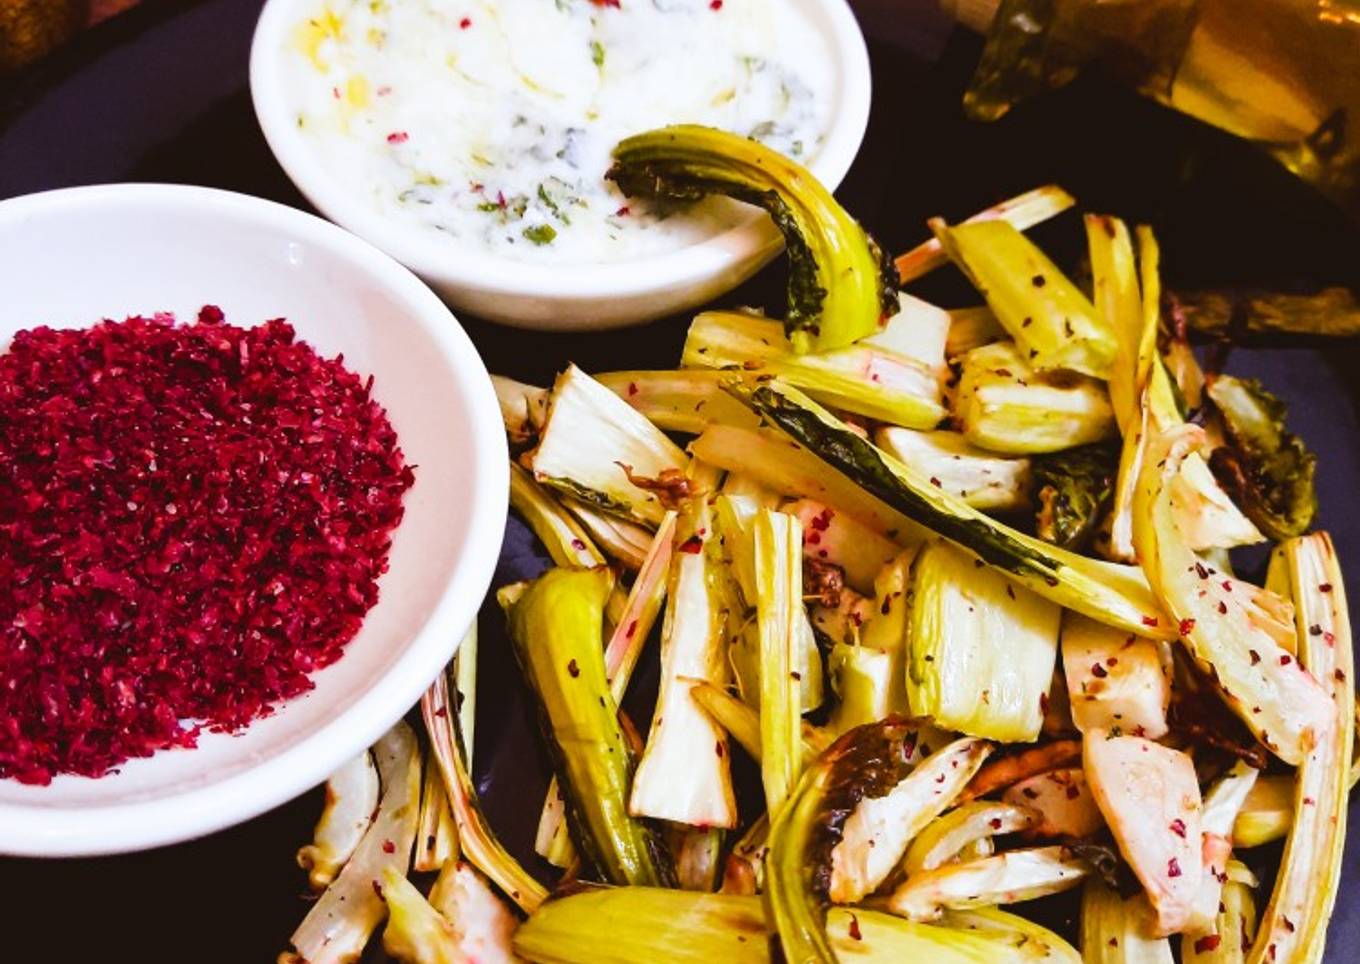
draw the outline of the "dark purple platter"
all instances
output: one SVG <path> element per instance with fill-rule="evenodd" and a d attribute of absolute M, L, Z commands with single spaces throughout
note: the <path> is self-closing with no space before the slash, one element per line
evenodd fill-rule
<path fill-rule="evenodd" d="M 1158 230 L 1169 286 L 1347 284 L 1360 289 L 1360 230 L 1245 146 L 1091 77 L 984 127 L 962 120 L 958 99 L 978 54 L 979 42 L 942 22 L 930 3 L 855 0 L 869 43 L 875 98 L 866 142 L 839 195 L 889 250 L 902 251 L 923 238 L 926 216 L 959 217 L 1039 183 L 1059 181 L 1089 207 L 1151 224 Z M 114 181 L 169 181 L 222 187 L 307 207 L 271 157 L 255 122 L 247 88 L 247 53 L 260 0 L 146 0 L 140 7 L 87 33 L 72 46 L 18 78 L 0 78 L 0 198 L 65 186 Z M 244 825 L 188 844 L 114 859 L 48 861 L 0 859 L 0 961 L 271 962 L 305 911 L 303 876 L 292 861 L 322 806 L 317 790 Z M 1319 452 L 1320 525 L 1334 533 L 1354 595 L 1360 595 L 1360 514 L 1353 508 L 1360 475 L 1360 344 L 1233 352 L 1229 370 L 1260 377 L 1291 405 L 1291 425 Z M 530 845 L 547 772 L 496 613 L 484 610 L 476 778 L 493 821 L 511 847 L 539 870 Z M 543 384 L 569 359 L 588 369 L 671 367 L 678 358 L 686 317 L 621 332 L 562 336 L 516 332 L 463 318 L 491 370 Z M 1354 961 L 1360 930 L 1360 835 L 1352 833 L 1326 959 L 1331 964 Z M 497 583 L 532 575 L 544 562 L 530 534 L 512 519 L 497 572 Z M 779 308 L 783 279 L 777 264 L 723 301 Z M 1043 244 L 1075 256 L 1082 239 L 1070 216 L 1040 230 Z M 919 288 L 946 305 L 973 302 L 958 280 L 941 272 Z M 634 719 L 645 720 L 655 687 L 655 659 L 634 685 Z M 1061 927 L 1071 916 L 1071 898 L 1044 903 L 1045 921 Z"/>

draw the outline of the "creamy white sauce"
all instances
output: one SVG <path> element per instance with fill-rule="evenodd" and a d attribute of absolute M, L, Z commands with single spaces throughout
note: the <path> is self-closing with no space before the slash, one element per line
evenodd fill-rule
<path fill-rule="evenodd" d="M 673 123 L 701 123 L 749 135 L 805 163 L 817 154 L 830 123 L 831 51 L 814 26 L 790 0 L 620 0 L 618 7 L 574 0 L 324 0 L 296 30 L 286 57 L 297 125 L 332 176 L 383 214 L 457 246 L 522 260 L 588 262 L 627 260 L 676 249 L 714 235 L 745 216 L 736 204 L 716 199 L 670 211 L 624 196 L 604 178 L 613 146 L 624 136 Z"/>

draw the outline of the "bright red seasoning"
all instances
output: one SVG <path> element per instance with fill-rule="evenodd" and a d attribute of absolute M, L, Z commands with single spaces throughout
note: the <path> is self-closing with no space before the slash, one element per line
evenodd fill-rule
<path fill-rule="evenodd" d="M 98 776 L 120 763 L 171 746 L 193 746 L 201 729 L 233 731 L 312 686 L 308 675 L 336 660 L 378 598 L 377 578 L 386 570 L 391 531 L 402 520 L 402 495 L 415 481 L 384 411 L 370 396 L 370 384 L 335 360 L 323 360 L 280 319 L 247 330 L 225 324 L 220 309 L 209 306 L 188 326 L 162 315 L 61 332 L 43 326 L 17 334 L 0 364 L 0 677 L 0 777 L 44 785 L 58 772 Z"/>

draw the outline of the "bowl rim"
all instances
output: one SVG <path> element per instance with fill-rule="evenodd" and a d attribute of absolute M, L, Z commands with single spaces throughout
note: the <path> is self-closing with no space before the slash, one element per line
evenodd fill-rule
<path fill-rule="evenodd" d="M 297 188 L 327 218 L 370 241 L 431 282 L 494 295 L 532 296 L 539 300 L 589 300 L 609 296 L 625 298 L 657 291 L 692 288 L 728 271 L 779 237 L 765 218 L 753 215 L 727 230 L 690 246 L 642 258 L 612 262 L 529 262 L 485 254 L 470 246 L 456 248 L 459 257 L 451 258 L 449 244 L 427 244 L 427 234 L 384 217 L 354 197 L 322 167 L 292 122 L 279 73 L 288 29 L 294 26 L 302 0 L 266 0 L 252 40 L 249 71 L 251 96 L 258 121 L 274 157 Z M 813 6 L 826 16 L 831 29 L 825 35 L 832 48 L 840 94 L 824 144 L 808 167 L 821 182 L 833 191 L 847 175 L 867 132 L 871 95 L 871 78 L 866 42 L 847 0 L 782 0 Z M 545 328 L 573 326 L 538 324 Z"/>
<path fill-rule="evenodd" d="M 136 209 L 142 205 L 182 205 L 197 212 L 251 222 L 289 234 L 367 272 L 406 307 L 414 322 L 426 331 L 455 375 L 466 407 L 472 467 L 465 476 L 469 488 L 466 541 L 428 618 L 411 636 L 404 653 L 360 696 L 302 740 L 230 776 L 185 790 L 114 805 L 56 807 L 33 804 L 0 803 L 0 853 L 19 856 L 70 857 L 124 853 L 188 840 L 244 822 L 299 795 L 318 784 L 402 718 L 446 664 L 477 615 L 491 581 L 503 536 L 508 504 L 508 450 L 490 377 L 474 345 L 451 311 L 407 269 L 365 241 L 314 215 L 271 201 L 229 191 L 171 184 L 111 184 L 53 190 L 0 201 L 0 229 L 58 210 Z"/>

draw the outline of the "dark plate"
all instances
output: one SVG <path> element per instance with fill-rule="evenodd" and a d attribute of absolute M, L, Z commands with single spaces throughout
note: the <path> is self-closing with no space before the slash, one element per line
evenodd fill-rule
<path fill-rule="evenodd" d="M 1060 181 L 1089 207 L 1154 224 L 1161 239 L 1169 285 L 1360 283 L 1360 234 L 1341 217 L 1244 146 L 1091 77 L 987 127 L 964 122 L 958 98 L 978 51 L 977 40 L 951 32 L 922 4 L 858 0 L 869 41 L 876 95 L 866 144 L 839 195 L 888 248 L 898 252 L 921 240 L 929 215 L 958 217 L 1044 181 Z M 52 60 L 18 79 L 0 79 L 0 197 L 80 184 L 126 180 L 186 182 L 238 190 L 306 207 L 268 152 L 255 123 L 247 88 L 247 52 L 260 0 L 148 0 L 143 6 L 92 31 Z M 321 808 L 315 791 L 245 825 L 196 842 L 125 857 L 60 862 L 0 859 L 0 959 L 19 961 L 271 961 L 304 911 L 302 876 L 291 859 Z M 1354 592 L 1360 584 L 1360 514 L 1353 508 L 1360 468 L 1356 345 L 1235 353 L 1229 369 L 1259 376 L 1291 404 L 1292 424 L 1319 452 L 1320 524 L 1334 533 Z M 543 867 L 529 852 L 546 771 L 495 612 L 484 611 L 477 756 L 478 781 L 495 824 L 532 867 Z M 674 366 L 686 319 L 616 333 L 558 336 L 513 332 L 464 318 L 490 369 L 543 384 L 570 358 L 588 369 Z M 512 521 L 496 579 L 523 578 L 544 564 L 531 536 Z M 1327 961 L 1354 961 L 1360 912 L 1338 900 Z M 722 303 L 778 306 L 782 278 L 776 265 Z M 1041 230 L 1043 243 L 1076 255 L 1082 242 L 1078 225 L 1069 217 Z M 921 290 L 949 305 L 976 300 L 942 272 Z M 1342 895 L 1360 894 L 1358 833 L 1348 847 Z M 656 685 L 653 663 L 634 686 L 640 723 Z M 1049 901 L 1043 914 L 1054 923 L 1070 917 L 1071 901 Z"/>

